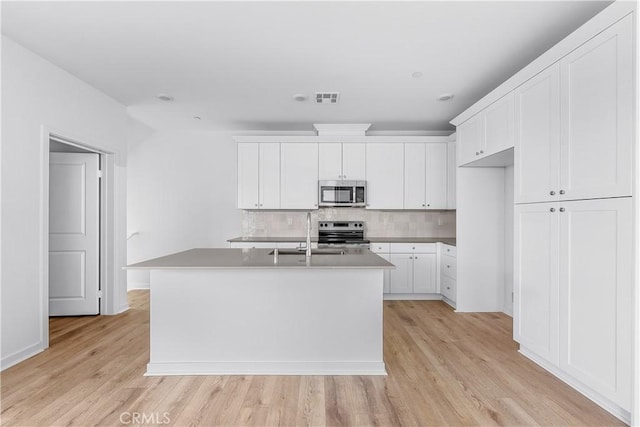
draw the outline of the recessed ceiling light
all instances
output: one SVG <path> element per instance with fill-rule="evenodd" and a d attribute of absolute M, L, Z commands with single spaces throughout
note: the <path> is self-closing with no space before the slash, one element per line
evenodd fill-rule
<path fill-rule="evenodd" d="M 453 94 L 449 93 L 443 93 L 445 94 L 441 94 L 437 99 L 440 101 L 447 101 L 453 98 L 454 96 Z"/>
<path fill-rule="evenodd" d="M 157 98 L 163 101 L 169 102 L 174 100 L 174 97 L 165 93 L 160 93 L 156 95 Z"/>
<path fill-rule="evenodd" d="M 309 98 L 304 94 L 296 94 L 292 96 L 295 101 L 301 102 L 305 101 Z"/>
<path fill-rule="evenodd" d="M 415 78 L 420 78 L 424 75 L 423 74 L 422 72 L 417 71 L 413 73 L 412 72 L 412 77 Z"/>

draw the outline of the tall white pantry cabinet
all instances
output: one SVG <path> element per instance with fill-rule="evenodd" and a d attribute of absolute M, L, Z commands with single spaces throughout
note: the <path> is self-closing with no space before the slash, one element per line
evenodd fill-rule
<path fill-rule="evenodd" d="M 520 343 L 522 353 L 544 366 L 618 416 L 627 418 L 632 406 L 633 292 L 632 146 L 633 142 L 633 15 L 627 15 L 523 84 L 515 90 L 514 215 L 514 298 L 514 339 Z"/>

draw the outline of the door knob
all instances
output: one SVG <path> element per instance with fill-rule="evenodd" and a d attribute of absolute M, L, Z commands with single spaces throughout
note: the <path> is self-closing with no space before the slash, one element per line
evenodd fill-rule
<path fill-rule="evenodd" d="M 554 194 L 555 196 L 556 192 L 552 190 L 552 192 L 551 190 L 549 194 L 553 196 Z"/>

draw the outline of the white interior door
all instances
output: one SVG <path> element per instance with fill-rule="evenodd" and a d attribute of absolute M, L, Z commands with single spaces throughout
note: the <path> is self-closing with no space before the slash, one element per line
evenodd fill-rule
<path fill-rule="evenodd" d="M 53 316 L 74 315 L 94 315 L 99 313 L 98 293 L 99 285 L 99 155 L 92 153 L 50 153 L 49 206 L 49 314 Z"/>

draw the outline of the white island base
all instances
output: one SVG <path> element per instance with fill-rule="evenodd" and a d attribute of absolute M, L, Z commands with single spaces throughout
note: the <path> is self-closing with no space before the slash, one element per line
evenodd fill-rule
<path fill-rule="evenodd" d="M 383 353 L 383 268 L 330 268 L 294 269 L 269 267 L 254 269 L 164 269 L 151 271 L 150 326 L 150 361 L 147 366 L 147 375 L 386 375 Z"/>

